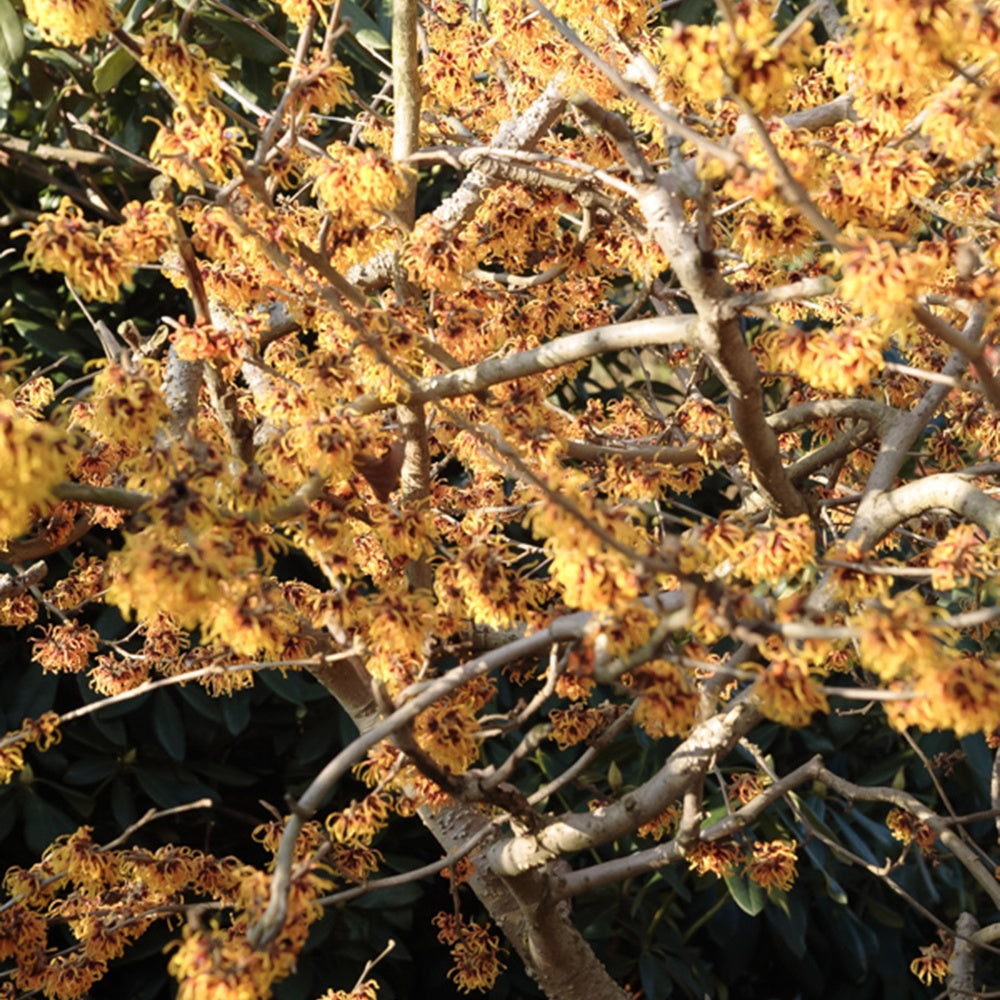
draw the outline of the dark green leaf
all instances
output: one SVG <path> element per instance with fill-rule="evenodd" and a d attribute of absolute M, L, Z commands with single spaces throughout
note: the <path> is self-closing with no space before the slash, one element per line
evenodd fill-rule
<path fill-rule="evenodd" d="M 869 898 L 866 904 L 866 910 L 880 925 L 894 929 L 902 929 L 906 924 L 904 917 L 900 911 L 882 904 L 873 898 Z"/>
<path fill-rule="evenodd" d="M 134 823 L 137 819 L 139 814 L 131 788 L 122 779 L 113 783 L 111 790 L 111 810 L 113 819 L 117 827 L 123 829 Z"/>
<path fill-rule="evenodd" d="M 94 71 L 93 81 L 95 92 L 100 93 L 105 93 L 113 89 L 136 64 L 134 57 L 125 48 L 119 47 L 109 52 L 98 64 Z"/>
<path fill-rule="evenodd" d="M 117 762 L 111 756 L 86 756 L 73 761 L 62 775 L 62 780 L 68 784 L 75 785 L 92 785 L 102 781 L 111 775 L 117 767 Z"/>
<path fill-rule="evenodd" d="M 143 792 L 159 807 L 166 808 L 186 803 L 202 797 L 212 797 L 211 789 L 194 779 L 189 772 L 181 771 L 175 768 L 148 765 L 135 768 L 134 775 Z"/>
<path fill-rule="evenodd" d="M 806 954 L 806 933 L 809 923 L 806 908 L 795 895 L 781 894 L 783 905 L 776 907 L 766 907 L 765 918 L 777 932 L 783 942 L 796 957 L 801 958 Z"/>
<path fill-rule="evenodd" d="M 30 850 L 39 854 L 58 837 L 75 829 L 77 825 L 70 817 L 32 791 L 28 794 L 24 808 L 25 840 Z"/>
<path fill-rule="evenodd" d="M 115 747 L 124 749 L 129 743 L 126 727 L 122 719 L 102 718 L 101 712 L 96 712 L 89 717 L 91 723 L 106 740 Z"/>
<path fill-rule="evenodd" d="M 0 841 L 4 840 L 12 830 L 19 816 L 19 803 L 17 797 L 13 795 L 9 795 L 0 800 Z"/>
<path fill-rule="evenodd" d="M 220 706 L 223 719 L 227 729 L 231 735 L 237 736 L 246 729 L 250 722 L 251 716 L 251 694 L 250 690 L 234 691 L 231 695 L 220 699 Z"/>
<path fill-rule="evenodd" d="M 264 64 L 276 64 L 282 59 L 283 53 L 266 38 L 248 26 L 224 16 L 206 14 L 202 16 L 204 21 L 211 24 L 212 29 L 227 39 L 242 56 Z"/>
<path fill-rule="evenodd" d="M 667 963 L 663 957 L 653 954 L 643 954 L 639 960 L 639 972 L 644 994 L 652 1000 L 658 1000 L 669 997 L 673 991 L 673 982 L 668 972 Z"/>
<path fill-rule="evenodd" d="M 827 851 L 820 849 L 814 842 L 804 844 L 804 851 L 813 863 L 816 870 L 820 872 L 826 882 L 827 892 L 830 898 L 841 905 L 847 905 L 849 901 L 847 893 L 843 887 L 829 872 L 830 862 Z"/>
<path fill-rule="evenodd" d="M 372 892 L 360 897 L 350 905 L 364 909 L 373 909 L 380 910 L 398 908 L 404 908 L 423 896 L 423 890 L 419 884 L 409 883 Z"/>
<path fill-rule="evenodd" d="M 190 767 L 208 780 L 232 787 L 243 787 L 251 785 L 259 780 L 259 775 L 235 766 L 218 761 L 206 759 L 188 762 Z"/>
<path fill-rule="evenodd" d="M 168 755 L 174 760 L 180 761 L 184 759 L 186 751 L 186 735 L 183 720 L 180 712 L 169 694 L 164 694 L 156 700 L 153 712 L 153 727 L 158 741 Z"/>
<path fill-rule="evenodd" d="M 16 77 L 19 72 L 24 53 L 25 41 L 20 17 L 10 0 L 0 0 L 0 67 L 8 77 Z M 9 107 L 9 101 L 4 101 L 3 107 Z"/>
<path fill-rule="evenodd" d="M 200 715 L 214 724 L 221 722 L 223 718 L 220 700 L 211 698 L 201 686 L 188 684 L 179 688 L 179 693 L 186 703 Z"/>
<path fill-rule="evenodd" d="M 281 698 L 289 702 L 303 704 L 319 700 L 329 699 L 329 695 L 324 688 L 310 680 L 308 676 L 298 672 L 291 671 L 282 676 L 281 672 L 276 670 L 263 670 L 258 672 L 257 676 L 263 684 Z"/>
<path fill-rule="evenodd" d="M 751 916 L 756 916 L 764 909 L 767 899 L 766 893 L 759 885 L 744 876 L 737 875 L 725 878 L 725 883 L 730 896 L 741 910 Z"/>

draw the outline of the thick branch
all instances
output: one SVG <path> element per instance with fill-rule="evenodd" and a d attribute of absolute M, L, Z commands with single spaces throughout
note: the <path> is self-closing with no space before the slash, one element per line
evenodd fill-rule
<path fill-rule="evenodd" d="M 557 898 L 566 898 L 603 886 L 639 876 L 682 860 L 687 852 L 677 838 L 647 850 L 639 851 L 559 876 L 554 892 Z M 724 817 L 701 831 L 699 839 L 704 842 L 713 842 L 731 837 L 757 820 L 764 811 L 790 790 L 812 780 L 822 764 L 822 759 L 817 756 L 808 762 L 774 783 L 740 810 Z"/>
<path fill-rule="evenodd" d="M 696 446 L 677 447 L 656 445 L 643 445 L 623 443 L 607 444 L 571 440 L 566 443 L 567 454 L 572 458 L 582 460 L 599 460 L 617 458 L 627 461 L 673 465 L 697 464 L 703 461 Z"/>
<path fill-rule="evenodd" d="M 875 496 L 865 511 L 866 537 L 876 541 L 902 522 L 933 509 L 946 509 L 978 524 L 993 538 L 1000 538 L 1000 502 L 979 490 L 966 478 L 954 473 L 943 473 L 908 482 L 887 493 L 881 493 Z"/>
<path fill-rule="evenodd" d="M 976 995 L 975 984 L 975 945 L 972 938 L 979 929 L 979 923 L 971 913 L 963 912 L 959 916 L 955 929 L 955 942 L 947 977 L 947 991 L 949 1000 L 965 1000 Z"/>
<path fill-rule="evenodd" d="M 880 450 L 868 479 L 866 490 L 846 536 L 847 540 L 860 540 L 867 546 L 874 544 L 881 536 L 878 531 L 879 519 L 874 515 L 881 495 L 891 488 L 913 445 L 928 425 L 951 390 L 951 382 L 932 385 L 914 408 L 906 414 L 901 414 L 883 438 Z M 961 334 L 968 342 L 978 342 L 985 322 L 985 312 L 978 305 L 973 311 Z M 955 349 L 945 363 L 942 374 L 950 378 L 960 375 L 967 365 L 966 355 Z"/>
<path fill-rule="evenodd" d="M 394 113 L 393 126 L 393 158 L 399 162 L 404 161 L 417 149 L 421 99 L 417 63 L 417 21 L 418 5 L 416 0 L 392 0 L 392 28 L 391 47 L 393 78 Z M 416 175 L 411 174 L 405 195 L 394 208 L 407 230 L 413 226 L 416 188 Z"/>
<path fill-rule="evenodd" d="M 658 773 L 640 787 L 611 804 L 583 814 L 566 814 L 537 833 L 516 836 L 491 848 L 487 855 L 494 870 L 504 875 L 513 876 L 541 866 L 565 854 L 591 849 L 631 832 L 660 813 L 672 802 L 677 800 L 693 780 L 719 758 L 723 757 L 760 719 L 759 713 L 747 701 L 734 704 L 724 715 L 718 715 L 697 726 L 690 735 L 670 756 Z"/>
<path fill-rule="evenodd" d="M 495 384 L 529 376 L 605 353 L 640 347 L 683 343 L 693 334 L 695 319 L 690 316 L 664 316 L 593 328 L 579 333 L 564 335 L 533 349 L 499 358 L 491 358 L 474 365 L 417 382 L 407 401 L 411 404 L 428 402 L 476 392 Z M 350 407 L 354 412 L 365 415 L 389 408 L 393 404 L 380 399 L 375 394 L 368 394 L 356 400 Z"/>
<path fill-rule="evenodd" d="M 525 964 L 526 968 L 550 1000 L 624 1000 L 629 995 L 614 983 L 588 943 L 573 926 L 568 907 L 551 896 L 552 874 L 547 871 L 532 872 L 515 879 L 504 878 L 479 861 L 470 877 L 471 886 Z M 437 812 L 428 811 L 421 817 L 446 852 L 458 849 L 490 824 L 483 811 L 465 803 L 458 802 Z"/>
<path fill-rule="evenodd" d="M 565 99 L 558 87 L 558 81 L 553 81 L 522 114 L 501 126 L 491 144 L 493 149 L 531 150 L 549 130 L 562 112 L 565 105 Z M 433 217 L 442 224 L 445 231 L 452 231 L 471 218 L 487 191 L 499 183 L 501 179 L 489 170 L 477 168 L 470 171 L 457 190 L 434 210 Z M 391 277 L 393 254 L 388 251 L 350 270 L 347 275 L 349 281 L 365 290 L 370 290 L 388 282 Z"/>
<path fill-rule="evenodd" d="M 918 303 L 913 310 L 915 316 L 924 328 L 964 355 L 978 379 L 988 400 L 995 408 L 1000 409 L 1000 384 L 990 368 L 988 362 L 984 356 L 982 345 L 978 341 L 968 339 L 945 320 Z"/>
<path fill-rule="evenodd" d="M 249 938 L 254 947 L 263 947 L 277 935 L 283 925 L 287 912 L 287 900 L 295 842 L 304 822 L 312 817 L 343 776 L 373 746 L 410 724 L 423 710 L 462 685 L 521 657 L 533 655 L 554 643 L 579 638 L 591 618 L 591 614 L 580 612 L 558 619 L 546 629 L 527 637 L 516 640 L 475 660 L 454 668 L 435 680 L 408 688 L 400 694 L 401 706 L 384 719 L 363 732 L 328 763 L 294 805 L 277 851 L 270 901 L 266 911 L 250 931 Z"/>
<path fill-rule="evenodd" d="M 833 125 L 845 119 L 853 119 L 857 117 L 853 109 L 853 94 L 845 93 L 821 105 L 788 114 L 782 119 L 790 128 L 814 131 Z"/>
<path fill-rule="evenodd" d="M 637 185 L 638 203 L 650 232 L 669 259 L 671 267 L 694 305 L 700 319 L 698 341 L 730 393 L 730 410 L 736 432 L 745 448 L 759 488 L 769 504 L 782 516 L 793 516 L 807 512 L 805 500 L 791 482 L 782 464 L 776 436 L 764 417 L 763 398 L 759 369 L 744 339 L 737 312 L 730 301 L 731 289 L 715 269 L 714 258 L 703 253 L 683 209 L 680 190 L 681 182 L 672 172 L 660 175 L 656 183 Z"/>

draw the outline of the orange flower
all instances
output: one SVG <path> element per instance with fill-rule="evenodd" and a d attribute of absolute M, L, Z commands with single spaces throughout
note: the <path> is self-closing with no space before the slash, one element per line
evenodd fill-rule
<path fill-rule="evenodd" d="M 770 782 L 764 775 L 747 772 L 741 772 L 730 776 L 730 784 L 726 791 L 727 797 L 730 801 L 734 799 L 744 806 L 761 794 Z"/>
<path fill-rule="evenodd" d="M 787 726 L 806 726 L 816 712 L 827 713 L 829 705 L 826 696 L 802 665 L 787 657 L 781 657 L 771 661 L 754 686 L 754 692 L 764 715 Z"/>
<path fill-rule="evenodd" d="M 887 816 L 886 823 L 895 839 L 906 845 L 915 842 L 925 855 L 931 854 L 934 849 L 935 834 L 928 825 L 909 812 L 898 808 L 893 808 Z"/>
<path fill-rule="evenodd" d="M 460 992 L 466 993 L 475 990 L 484 992 L 492 987 L 504 966 L 498 957 L 504 950 L 495 936 L 486 928 L 473 921 L 465 922 L 460 916 L 441 911 L 431 921 L 438 929 L 438 940 L 450 946 L 454 965 L 447 975 L 455 981 Z"/>
<path fill-rule="evenodd" d="M 549 712 L 549 721 L 552 726 L 552 736 L 561 750 L 576 745 L 587 739 L 607 721 L 605 713 L 597 708 L 591 708 L 579 703 L 573 703 L 566 709 L 554 709 Z"/>
<path fill-rule="evenodd" d="M 728 878 L 734 874 L 744 859 L 743 852 L 739 845 L 732 841 L 697 842 L 688 852 L 686 858 L 690 869 L 700 874 L 711 873 L 720 878 Z"/>
<path fill-rule="evenodd" d="M 60 44 L 80 46 L 112 30 L 118 19 L 117 10 L 106 0 L 25 0 L 25 13 L 30 20 L 37 25 L 44 36 Z"/>
<path fill-rule="evenodd" d="M 685 735 L 694 723 L 699 702 L 699 696 L 678 667 L 663 660 L 653 660 L 631 671 L 626 676 L 640 693 L 636 721 L 652 737 Z"/>
<path fill-rule="evenodd" d="M 790 889 L 797 875 L 796 864 L 796 845 L 792 842 L 781 840 L 775 840 L 768 842 L 755 842 L 753 848 L 751 857 L 746 866 L 746 874 L 757 884 L 766 889 L 772 886 L 784 891 Z"/>
<path fill-rule="evenodd" d="M 31 640 L 33 648 L 32 659 L 40 664 L 44 672 L 56 672 L 77 673 L 87 668 L 90 656 L 96 651 L 99 639 L 97 632 L 89 626 L 81 625 L 73 620 L 64 624 L 47 626 L 42 629 L 42 636 Z"/>
<path fill-rule="evenodd" d="M 950 970 L 951 947 L 938 944 L 920 947 L 921 955 L 910 963 L 910 971 L 923 983 L 928 986 L 935 980 L 942 981 Z"/>
<path fill-rule="evenodd" d="M 661 814 L 637 828 L 637 834 L 641 837 L 649 837 L 658 841 L 673 832 L 676 828 L 680 818 L 681 810 L 677 804 L 672 804 Z"/>

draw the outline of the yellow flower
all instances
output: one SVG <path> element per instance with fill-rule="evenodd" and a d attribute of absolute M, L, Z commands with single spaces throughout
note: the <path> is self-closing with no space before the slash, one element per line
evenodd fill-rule
<path fill-rule="evenodd" d="M 30 269 L 62 273 L 85 299 L 110 302 L 117 301 L 122 286 L 130 281 L 135 263 L 128 258 L 129 237 L 135 230 L 127 224 L 103 230 L 83 219 L 81 210 L 64 197 L 55 213 L 42 213 L 29 228 L 14 233 L 30 236 L 24 257 Z M 123 246 L 118 243 L 123 234 L 126 238 Z"/>
<path fill-rule="evenodd" d="M 315 12 L 325 14 L 324 8 L 330 6 L 332 0 L 277 0 L 278 5 L 289 18 L 294 23 L 300 28 L 304 26 L 309 17 Z"/>
<path fill-rule="evenodd" d="M 632 686 L 640 692 L 635 721 L 653 738 L 685 735 L 694 723 L 699 703 L 699 696 L 678 667 L 663 660 L 654 660 L 634 669 L 626 675 Z"/>
<path fill-rule="evenodd" d="M 944 591 L 966 586 L 975 578 L 981 579 L 998 568 L 998 542 L 987 540 L 984 531 L 975 524 L 967 523 L 952 528 L 943 539 L 935 545 L 928 555 L 928 566 L 932 570 L 931 583 L 935 590 Z"/>
<path fill-rule="evenodd" d="M 923 983 L 928 986 L 935 980 L 943 980 L 950 970 L 951 948 L 938 944 L 934 944 L 920 948 L 921 955 L 910 963 L 910 971 Z"/>
<path fill-rule="evenodd" d="M 0 481 L 0 543 L 18 536 L 28 529 L 35 513 L 49 502 L 52 487 L 67 476 L 68 448 L 64 433 L 48 423 L 26 415 L 11 402 L 0 399 L 0 467 L 3 471 Z"/>
<path fill-rule="evenodd" d="M 182 190 L 204 191 L 204 183 L 223 183 L 239 173 L 242 163 L 240 149 L 248 144 L 241 130 L 226 125 L 226 120 L 222 112 L 212 107 L 201 107 L 196 114 L 184 107 L 178 107 L 173 111 L 171 127 L 161 126 L 150 147 L 149 158 L 175 181 Z"/>
<path fill-rule="evenodd" d="M 878 605 L 872 604 L 862 615 L 859 624 L 862 630 L 857 642 L 863 666 L 885 681 L 936 672 L 951 657 L 951 649 L 941 641 L 946 638 L 941 629 L 933 629 L 935 613 L 914 590 L 883 599 Z"/>
<path fill-rule="evenodd" d="M 739 845 L 732 841 L 697 842 L 687 853 L 685 859 L 688 863 L 690 869 L 700 874 L 711 873 L 722 879 L 734 875 L 744 858 L 743 852 Z"/>
<path fill-rule="evenodd" d="M 375 150 L 360 150 L 337 141 L 326 148 L 328 156 L 315 160 L 310 169 L 313 189 L 342 227 L 363 226 L 373 227 L 384 218 L 384 214 L 395 207 L 406 188 L 406 181 L 402 168 L 397 167 Z"/>
<path fill-rule="evenodd" d="M 827 697 L 800 664 L 788 658 L 779 658 L 772 661 L 756 682 L 753 690 L 764 715 L 787 726 L 806 726 L 816 712 L 826 713 L 828 709 Z"/>
<path fill-rule="evenodd" d="M 783 840 L 775 840 L 768 842 L 755 842 L 753 848 L 751 857 L 746 866 L 746 874 L 761 887 L 766 889 L 772 886 L 787 892 L 791 887 L 797 875 L 796 864 L 797 855 L 795 843 Z"/>
<path fill-rule="evenodd" d="M 320 113 L 327 114 L 339 105 L 347 104 L 350 100 L 350 87 L 353 82 L 353 76 L 350 68 L 321 54 L 317 54 L 295 76 L 296 83 L 295 94 L 303 110 L 314 109 Z"/>
<path fill-rule="evenodd" d="M 167 88 L 178 101 L 188 104 L 193 109 L 198 109 L 206 103 L 209 95 L 217 89 L 212 76 L 222 73 L 222 67 L 216 60 L 208 58 L 198 46 L 190 46 L 182 40 L 175 38 L 172 32 L 160 21 L 147 26 L 143 36 L 142 62 Z"/>
<path fill-rule="evenodd" d="M 8 784 L 12 777 L 24 768 L 24 750 L 28 740 L 13 738 L 9 734 L 0 741 L 0 783 Z"/>
<path fill-rule="evenodd" d="M 945 248 L 938 243 L 923 244 L 917 249 L 898 248 L 887 240 L 879 241 L 871 236 L 866 236 L 847 249 L 834 255 L 840 261 L 841 273 L 839 293 L 862 317 L 872 314 L 882 319 L 912 326 L 911 312 L 914 299 L 928 287 L 932 287 L 945 266 Z"/>
<path fill-rule="evenodd" d="M 474 990 L 485 992 L 491 988 L 504 967 L 498 956 L 504 950 L 495 936 L 489 933 L 489 929 L 473 921 L 465 922 L 460 916 L 441 911 L 431 921 L 438 929 L 438 940 L 450 946 L 454 964 L 447 976 L 454 980 L 459 990 L 464 993 Z"/>
<path fill-rule="evenodd" d="M 815 553 L 815 533 L 807 514 L 791 518 L 777 519 L 774 527 L 769 530 L 756 532 L 750 536 L 733 568 L 733 572 L 747 579 L 752 583 L 773 582 L 797 576 L 813 562 Z"/>
<path fill-rule="evenodd" d="M 413 735 L 418 745 L 437 763 L 453 773 L 462 773 L 474 762 L 478 754 L 479 739 L 476 734 L 479 729 L 473 708 L 465 699 L 460 691 L 446 701 L 439 701 L 419 715 L 413 727 Z"/>
<path fill-rule="evenodd" d="M 997 680 L 997 665 L 973 656 L 949 657 L 940 656 L 936 664 L 924 670 L 910 686 L 899 680 L 890 686 L 889 690 L 911 696 L 906 699 L 887 702 L 885 708 L 888 721 L 899 730 L 914 725 L 925 732 L 951 728 L 959 738 L 979 732 L 988 733 L 1000 726 L 1000 684 Z"/>
<path fill-rule="evenodd" d="M 792 373 L 820 391 L 842 395 L 850 395 L 869 384 L 882 367 L 884 345 L 888 335 L 881 325 L 869 319 L 860 321 L 847 318 L 825 329 L 808 331 L 792 326 L 778 328 L 764 333 L 756 343 L 763 350 L 769 369 Z"/>
<path fill-rule="evenodd" d="M 25 0 L 25 12 L 30 21 L 36 24 L 45 37 L 60 44 L 79 46 L 112 30 L 117 25 L 118 13 L 107 0 Z"/>

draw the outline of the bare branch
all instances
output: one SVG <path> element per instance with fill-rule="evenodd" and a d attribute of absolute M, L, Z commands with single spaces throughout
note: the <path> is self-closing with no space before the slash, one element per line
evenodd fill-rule
<path fill-rule="evenodd" d="M 732 290 L 715 269 L 714 260 L 707 260 L 692 234 L 683 210 L 679 179 L 671 172 L 660 176 L 655 184 L 638 184 L 638 203 L 651 233 L 669 259 L 671 266 L 694 305 L 699 317 L 696 343 L 705 351 L 730 394 L 730 410 L 735 429 L 746 451 L 762 494 L 781 516 L 792 516 L 807 512 L 805 500 L 791 482 L 781 462 L 776 435 L 764 418 L 763 397 L 759 368 L 745 341 L 738 319 L 738 311 L 730 301 Z"/>
<path fill-rule="evenodd" d="M 865 509 L 866 538 L 875 541 L 906 520 L 933 509 L 949 510 L 979 525 L 993 538 L 1000 538 L 1000 503 L 971 484 L 967 478 L 955 473 L 943 473 L 908 482 L 891 491 L 878 494 Z"/>
<path fill-rule="evenodd" d="M 270 902 L 265 912 L 249 932 L 249 939 L 255 947 L 263 947 L 281 930 L 287 911 L 287 900 L 295 843 L 304 821 L 310 818 L 348 770 L 373 746 L 411 724 L 420 713 L 439 699 L 476 677 L 483 676 L 516 659 L 536 653 L 554 643 L 579 638 L 592 615 L 580 612 L 558 619 L 547 628 L 530 636 L 519 639 L 449 671 L 433 681 L 411 685 L 400 694 L 396 710 L 358 737 L 333 758 L 315 778 L 293 806 L 276 855 Z"/>
<path fill-rule="evenodd" d="M 946 984 L 949 1000 L 965 1000 L 976 995 L 975 984 L 975 936 L 979 928 L 979 923 L 971 913 L 965 911 L 960 914 L 955 927 L 955 941 L 949 964 Z"/>
<path fill-rule="evenodd" d="M 584 814 L 565 814 L 535 834 L 519 835 L 491 847 L 487 853 L 490 866 L 499 874 L 514 876 L 546 864 L 561 855 L 591 849 L 632 831 L 639 825 L 651 819 L 680 797 L 691 782 L 717 759 L 725 755 L 734 744 L 756 724 L 761 716 L 746 700 L 733 704 L 725 714 L 716 716 L 698 725 L 671 755 L 659 772 L 641 786 L 615 802 Z"/>
<path fill-rule="evenodd" d="M 838 228 L 820 212 L 800 182 L 794 177 L 782 158 L 770 137 L 764 124 L 746 101 L 738 95 L 731 95 L 741 108 L 742 117 L 748 124 L 763 148 L 775 173 L 779 191 L 788 203 L 799 210 L 802 215 L 830 245 L 835 247 L 840 244 L 842 237 Z"/>
<path fill-rule="evenodd" d="M 557 878 L 554 892 L 560 898 L 571 897 L 598 887 L 641 875 L 684 859 L 687 852 L 676 838 L 648 850 L 638 851 L 618 858 L 564 874 Z M 817 771 L 822 765 L 822 760 L 818 755 L 770 786 L 741 809 L 704 828 L 698 838 L 705 843 L 726 839 L 745 829 L 759 818 L 765 810 L 791 790 L 813 779 Z"/>
<path fill-rule="evenodd" d="M 475 365 L 418 381 L 408 396 L 409 403 L 423 403 L 476 392 L 495 384 L 529 376 L 602 354 L 638 347 L 685 343 L 692 333 L 695 325 L 695 317 L 685 316 L 652 317 L 618 325 L 603 326 L 559 337 L 536 348 L 499 358 L 490 358 Z M 392 405 L 372 393 L 356 399 L 349 409 L 363 415 L 386 409 Z"/>
<path fill-rule="evenodd" d="M 816 778 L 850 801 L 880 802 L 893 805 L 910 813 L 926 824 L 943 844 L 965 868 L 985 892 L 995 907 L 1000 906 L 1000 884 L 975 853 L 948 824 L 949 823 L 908 792 L 885 786 L 859 786 L 844 779 L 824 768 L 818 768 Z"/>
<path fill-rule="evenodd" d="M 531 150 L 549 130 L 562 112 L 566 101 L 554 80 L 524 112 L 500 128 L 491 144 L 490 149 Z M 432 214 L 446 231 L 452 231 L 471 218 L 486 192 L 502 180 L 483 164 L 472 169 L 455 192 L 441 203 Z M 370 290 L 388 282 L 392 274 L 392 252 L 385 252 L 347 272 L 347 280 L 363 289 Z"/>
<path fill-rule="evenodd" d="M 47 565 L 39 560 L 19 574 L 0 574 L 0 602 L 38 585 L 43 580 L 47 573 Z"/>
<path fill-rule="evenodd" d="M 914 314 L 924 328 L 961 353 L 969 362 L 972 369 L 979 381 L 987 398 L 994 407 L 1000 409 L 1000 382 L 993 373 L 985 356 L 981 343 L 967 338 L 946 321 L 918 303 L 913 310 Z"/>
<path fill-rule="evenodd" d="M 582 55 L 610 79 L 622 94 L 633 100 L 657 118 L 663 128 L 668 134 L 690 142 L 703 153 L 715 158 L 731 169 L 742 163 L 742 158 L 731 150 L 713 141 L 701 133 L 685 124 L 650 97 L 639 87 L 632 83 L 582 41 L 576 33 L 538 0 L 531 0 L 532 5 L 558 33 Z"/>

